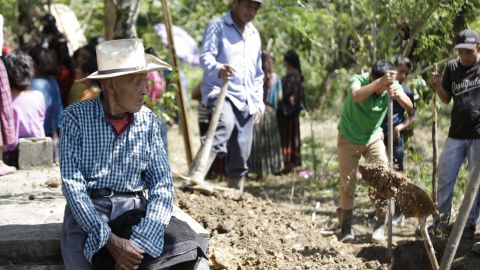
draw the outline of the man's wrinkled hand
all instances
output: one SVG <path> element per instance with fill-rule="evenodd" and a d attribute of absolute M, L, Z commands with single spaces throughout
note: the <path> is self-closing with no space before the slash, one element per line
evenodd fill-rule
<path fill-rule="evenodd" d="M 114 259 L 116 263 L 116 270 L 133 270 L 138 269 L 143 257 L 144 250 L 143 252 L 132 240 L 121 238 L 112 233 L 111 233 L 106 246 L 108 250 Z"/>
<path fill-rule="evenodd" d="M 229 65 L 228 64 L 224 64 L 222 68 L 219 70 L 218 77 L 224 80 L 225 81 L 227 81 L 229 77 L 233 76 L 234 72 L 235 74 L 235 69 Z"/>

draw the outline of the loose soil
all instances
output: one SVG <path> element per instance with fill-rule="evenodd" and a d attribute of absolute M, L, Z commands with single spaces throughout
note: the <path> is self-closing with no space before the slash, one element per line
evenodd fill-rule
<path fill-rule="evenodd" d="M 426 217 L 430 215 L 436 217 L 438 213 L 433 202 L 426 192 L 419 187 L 411 183 L 410 179 L 403 172 L 398 172 L 388 167 L 376 164 L 365 164 L 359 166 L 359 170 L 362 174 L 362 178 L 369 184 L 369 196 L 379 212 L 384 215 L 387 213 L 389 200 L 393 198 L 400 208 L 406 218 L 417 217 L 415 218 Z"/>
<path fill-rule="evenodd" d="M 329 186 L 323 183 L 324 179 L 337 177 L 337 171 L 329 171 L 327 167 L 330 160 L 335 160 L 336 120 L 329 120 L 313 126 L 316 136 L 321 136 L 323 142 L 332 142 L 325 145 L 326 157 L 317 179 L 304 179 L 295 174 L 280 176 L 270 176 L 262 182 L 248 181 L 245 188 L 246 192 L 240 199 L 235 193 L 220 192 L 210 196 L 175 189 L 175 203 L 205 227 L 210 233 L 209 263 L 212 269 L 326 269 L 389 269 L 387 257 L 386 242 L 380 245 L 371 243 L 370 236 L 374 222 L 374 206 L 369 199 L 366 191 L 356 190 L 353 229 L 357 239 L 352 243 L 342 243 L 338 241 L 339 227 L 336 211 L 337 207 L 338 187 Z M 405 220 L 402 226 L 393 228 L 394 262 L 391 269 L 414 270 L 431 269 L 421 236 L 416 234 L 417 222 L 413 217 Z M 179 130 L 169 130 L 169 157 L 173 170 L 181 174 L 186 174 L 185 153 L 183 145 L 178 139 L 181 135 Z M 477 233 L 476 239 L 461 241 L 452 269 L 480 269 L 480 256 L 474 255 L 470 250 L 472 243 L 480 240 Z M 431 237 L 439 262 L 445 246 L 447 238 Z M 416 193 L 411 187 L 407 187 L 405 193 Z M 176 182 L 179 187 L 182 180 L 177 178 Z M 216 184 L 225 185 L 224 179 Z M 422 148 L 415 148 L 414 151 L 420 152 Z M 390 196 L 388 191 L 382 195 Z M 416 201 L 412 197 L 407 201 Z M 318 186 L 326 186 L 319 190 Z"/>
<path fill-rule="evenodd" d="M 337 241 L 337 219 L 327 209 L 332 209 L 332 204 L 327 203 L 318 212 L 311 206 L 311 211 L 299 210 L 303 207 L 293 205 L 287 206 L 254 196 L 248 192 L 240 197 L 232 192 L 220 192 L 207 196 L 177 188 L 175 194 L 176 204 L 206 228 L 210 233 L 209 263 L 212 269 L 320 269 L 324 270 L 345 269 L 388 269 L 387 250 L 385 245 L 372 244 L 368 238 L 372 227 L 367 223 L 373 223 L 373 219 L 361 211 L 356 215 L 354 229 L 358 234 L 355 243 L 344 243 Z M 392 269 L 405 270 L 425 270 L 431 268 L 421 237 L 415 235 L 416 224 L 411 218 L 400 228 L 394 227 L 394 256 Z M 471 253 L 470 248 L 475 240 L 462 240 L 452 269 L 464 270 L 471 269 L 479 269 L 480 257 Z M 439 261 L 445 248 L 447 239 L 433 237 L 432 241 Z M 312 220 L 313 212 L 316 218 Z"/>
<path fill-rule="evenodd" d="M 365 260 L 348 252 L 348 245 L 338 242 L 336 235 L 324 236 L 311 219 L 295 211 L 286 209 L 271 201 L 257 198 L 247 193 L 240 197 L 234 193 L 222 192 L 209 196 L 176 190 L 176 204 L 199 222 L 211 233 L 210 251 L 209 258 L 213 269 L 335 269 L 388 269 L 385 264 L 381 264 L 377 259 Z"/>

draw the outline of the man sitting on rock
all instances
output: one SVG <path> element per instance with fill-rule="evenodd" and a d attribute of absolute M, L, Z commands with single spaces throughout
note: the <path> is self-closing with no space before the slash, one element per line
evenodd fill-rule
<path fill-rule="evenodd" d="M 366 73 L 359 75 L 354 75 L 349 82 L 349 90 L 346 98 L 338 127 L 339 131 L 337 145 L 341 185 L 340 202 L 341 241 L 345 242 L 355 240 L 352 229 L 353 217 L 353 202 L 357 179 L 356 177 L 359 161 L 362 156 L 369 162 L 378 162 L 385 165 L 388 159 L 386 153 L 381 125 L 388 109 L 388 96 L 392 97 L 407 111 L 413 108 L 412 102 L 404 92 L 400 84 L 395 81 L 396 75 L 395 67 L 390 63 L 384 60 L 379 60 L 372 66 L 370 74 Z M 372 238 L 373 241 L 384 241 L 384 227 L 385 215 L 379 215 Z"/>
<path fill-rule="evenodd" d="M 104 246 L 113 258 L 116 269 L 138 269 L 144 258 L 159 258 L 164 251 L 164 242 L 168 224 L 172 220 L 173 196 L 172 178 L 161 135 L 159 122 L 154 114 L 142 105 L 146 91 L 145 78 L 148 71 L 170 69 L 168 64 L 153 56 L 145 54 L 142 42 L 137 39 L 110 40 L 96 46 L 97 53 L 98 71 L 88 75 L 88 79 L 100 80 L 102 91 L 99 97 L 70 105 L 64 112 L 61 128 L 61 142 L 60 151 L 63 192 L 67 201 L 65 212 L 61 244 L 62 254 L 66 269 L 108 269 L 94 264 L 97 254 Z M 142 210 L 144 215 L 140 217 L 132 210 Z M 132 227 L 127 226 L 132 219 L 138 221 Z M 144 196 L 144 189 L 148 189 L 148 197 Z M 114 228 L 119 227 L 118 234 Z"/>

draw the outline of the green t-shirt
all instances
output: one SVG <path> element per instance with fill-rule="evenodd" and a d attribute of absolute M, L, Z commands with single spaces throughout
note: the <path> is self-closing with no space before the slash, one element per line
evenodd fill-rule
<path fill-rule="evenodd" d="M 338 127 L 340 134 L 347 139 L 358 144 L 368 144 L 375 133 L 381 129 L 381 125 L 388 110 L 388 96 L 386 91 L 379 95 L 377 94 L 373 94 L 363 101 L 354 103 L 352 99 L 351 91 L 350 90 L 353 86 L 362 87 L 370 83 L 369 73 L 364 73 L 360 75 L 354 75 L 348 84 L 348 94 L 344 103 L 340 121 Z M 397 82 L 396 84 L 399 90 L 402 90 L 401 85 Z"/>

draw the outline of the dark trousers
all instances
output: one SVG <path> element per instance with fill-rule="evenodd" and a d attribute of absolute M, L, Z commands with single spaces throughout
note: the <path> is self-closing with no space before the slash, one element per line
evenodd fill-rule
<path fill-rule="evenodd" d="M 403 135 L 400 135 L 400 137 L 397 141 L 393 143 L 393 158 L 394 166 L 395 170 L 404 172 L 404 164 L 403 166 L 404 160 L 404 142 Z M 384 140 L 385 145 L 388 152 L 388 135 L 385 135 Z"/>
<path fill-rule="evenodd" d="M 65 209 L 62 237 L 61 238 L 61 250 L 65 268 L 68 270 L 73 269 L 90 270 L 92 269 L 92 265 L 86 258 L 83 251 L 85 243 L 88 234 L 78 225 L 68 205 L 67 205 Z M 125 197 L 118 197 L 112 198 L 116 202 L 114 206 L 109 198 L 103 197 L 99 197 L 92 200 L 97 211 L 104 221 L 107 222 L 114 219 L 126 211 L 133 209 L 145 209 L 145 204 L 144 199 L 136 196 L 127 196 Z"/>

